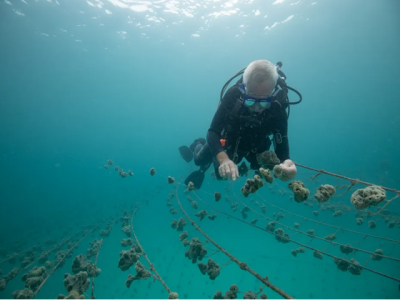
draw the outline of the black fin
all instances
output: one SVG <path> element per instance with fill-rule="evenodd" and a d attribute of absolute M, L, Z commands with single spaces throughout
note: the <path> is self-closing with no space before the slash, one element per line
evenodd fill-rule
<path fill-rule="evenodd" d="M 185 161 L 189 163 L 193 158 L 193 152 L 186 146 L 181 146 L 179 149 L 181 156 Z"/>
<path fill-rule="evenodd" d="M 199 170 L 191 173 L 184 182 L 186 186 L 191 182 L 193 183 L 195 188 L 198 189 L 200 189 L 204 180 L 205 176 L 205 173 Z"/>

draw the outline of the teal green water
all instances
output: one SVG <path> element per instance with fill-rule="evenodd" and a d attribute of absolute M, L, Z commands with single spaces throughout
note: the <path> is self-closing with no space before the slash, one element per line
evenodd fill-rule
<path fill-rule="evenodd" d="M 92 224 L 101 218 L 121 216 L 124 208 L 132 208 L 136 202 L 143 203 L 132 223 L 147 254 L 168 286 L 182 298 L 211 298 L 217 290 L 226 292 L 231 284 L 237 284 L 242 292 L 257 291 L 261 283 L 233 263 L 224 267 L 216 280 L 212 281 L 184 256 L 186 250 L 169 224 L 183 214 L 171 215 L 165 201 L 173 187 L 167 184 L 165 176 L 171 175 L 179 181 L 197 167 L 182 160 L 177 149 L 206 134 L 217 106 L 220 91 L 224 83 L 239 70 L 255 59 L 267 59 L 273 62 L 282 61 L 288 84 L 301 92 L 304 99 L 301 104 L 292 107 L 289 122 L 290 157 L 298 163 L 397 189 L 400 185 L 398 150 L 400 146 L 400 58 L 400 2 L 396 0 L 345 1 L 323 0 L 149 1 L 105 0 L 101 1 L 31 0 L 1 0 L 0 6 L 0 248 L 18 252 L 51 238 L 58 241 L 74 234 L 84 225 Z M 215 221 L 204 219 L 200 226 L 212 239 L 274 284 L 296 298 L 400 298 L 399 282 L 365 271 L 359 276 L 338 270 L 331 258 L 315 259 L 310 250 L 293 258 L 291 251 L 296 245 L 278 243 L 271 235 L 219 214 Z M 124 285 L 128 274 L 134 274 L 133 267 L 126 273 L 117 268 L 123 234 L 120 224 L 115 224 L 109 237 L 105 239 L 97 262 L 103 273 L 96 279 L 95 292 L 96 298 L 166 298 L 168 294 L 160 283 L 149 280 L 135 281 L 129 289 Z M 264 187 L 257 194 L 274 204 L 308 218 L 362 232 L 400 240 L 400 227 L 389 229 L 382 218 L 373 216 L 378 225 L 376 229 L 356 225 L 353 210 L 335 219 L 329 210 L 314 218 L 310 207 L 290 201 L 290 194 L 279 195 L 278 190 L 290 192 L 285 183 L 277 182 L 271 189 Z M 207 172 L 203 192 L 197 193 L 205 201 L 240 218 L 240 212 L 232 213 L 224 200 L 215 203 L 210 195 L 219 190 L 225 196 L 227 186 L 239 196 L 245 177 L 233 184 L 215 181 Z M 71 273 L 71 258 L 62 269 L 56 270 L 39 293 L 37 298 L 56 298 L 58 294 L 66 294 L 63 283 L 64 273 Z M 400 279 L 400 263 L 386 259 L 368 262 L 368 254 L 358 252 L 353 257 L 369 268 Z M 400 259 L 400 246 L 368 237 L 359 244 L 360 248 L 371 251 L 381 247 L 385 254 Z M 338 247 L 297 234 L 291 236 L 294 240 L 342 257 Z M 306 183 L 312 194 L 320 184 L 343 185 L 349 182 L 322 175 L 313 183 Z M 25 288 L 19 273 L 0 294 L 0 298 L 10 298 L 13 291 Z M 318 236 L 323 237 L 337 230 L 308 221 L 302 223 L 301 230 L 315 229 Z M 116 165 L 134 172 L 134 176 L 122 179 L 113 169 L 103 169 L 108 158 Z M 362 235 L 338 232 L 336 242 L 353 243 L 362 240 Z M 96 232 L 82 241 L 73 256 L 86 253 L 90 241 L 100 236 Z M 183 191 L 179 186 L 179 198 L 190 215 L 197 221 Z M 349 193 L 333 201 L 350 205 L 351 192 L 364 186 L 356 185 Z M 400 214 L 400 200 L 396 199 L 388 207 L 393 215 Z M 282 223 L 290 226 L 301 219 L 286 213 Z M 317 173 L 298 168 L 297 179 L 304 179 Z M 3 261 L 0 266 L 3 277 L 15 266 Z M 222 265 L 229 260 L 221 252 L 211 257 Z M 264 288 L 269 298 L 281 298 L 274 291 Z M 280 211 L 267 205 L 266 217 Z M 259 200 L 256 194 L 244 200 L 256 209 L 250 199 Z M 150 167 L 157 168 L 157 176 L 150 177 Z M 258 225 L 264 229 L 267 221 L 260 219 Z M 206 240 L 194 231 L 189 236 Z M 250 211 L 248 221 L 258 216 Z M 199 201 L 200 208 L 213 212 Z M 184 230 L 193 231 L 189 221 Z"/>

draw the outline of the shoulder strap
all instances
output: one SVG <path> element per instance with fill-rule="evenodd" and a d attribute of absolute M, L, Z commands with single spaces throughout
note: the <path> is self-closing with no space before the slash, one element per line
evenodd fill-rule
<path fill-rule="evenodd" d="M 289 106 L 288 101 L 288 89 L 285 80 L 281 78 L 278 79 L 278 84 L 280 87 L 281 88 L 275 97 L 275 101 L 273 102 L 278 102 L 282 108 L 286 109 Z"/>
<path fill-rule="evenodd" d="M 240 113 L 241 106 L 242 104 L 240 99 L 238 99 L 235 104 L 233 108 L 231 113 L 233 116 L 234 117 L 238 117 L 240 116 L 239 111 Z"/>

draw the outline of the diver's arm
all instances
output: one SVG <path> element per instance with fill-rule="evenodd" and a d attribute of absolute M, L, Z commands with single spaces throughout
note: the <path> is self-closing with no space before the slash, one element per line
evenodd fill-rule
<path fill-rule="evenodd" d="M 207 144 L 208 144 L 213 155 L 215 158 L 219 153 L 223 152 L 225 153 L 224 149 L 220 141 L 221 138 L 219 134 L 210 128 L 207 134 Z"/>
<path fill-rule="evenodd" d="M 295 164 L 290 160 L 289 152 L 288 129 L 288 125 L 287 114 L 285 109 L 281 109 L 277 115 L 278 117 L 276 120 L 276 127 L 274 131 L 274 138 L 275 152 L 281 162 L 282 172 L 282 176 L 280 179 L 285 182 L 295 178 L 297 171 Z"/>
<path fill-rule="evenodd" d="M 234 180 L 239 177 L 238 167 L 229 157 L 225 151 L 220 141 L 222 132 L 227 124 L 229 119 L 229 115 L 240 96 L 240 92 L 237 86 L 232 86 L 226 93 L 219 106 L 215 114 L 209 130 L 207 134 L 207 142 L 209 146 L 211 151 L 218 161 L 219 165 L 218 171 L 221 177 Z"/>
<path fill-rule="evenodd" d="M 210 146 L 211 151 L 220 151 L 216 154 L 216 158 L 219 164 L 218 172 L 222 178 L 226 178 L 234 180 L 239 177 L 239 173 L 237 165 L 232 161 L 224 150 L 219 140 L 219 136 L 213 131 L 209 130 L 207 137 L 207 142 Z"/>
<path fill-rule="evenodd" d="M 219 153 L 224 152 L 224 149 L 220 141 L 222 132 L 225 126 L 229 116 L 230 112 L 236 103 L 236 101 L 240 96 L 240 92 L 237 86 L 232 86 L 226 93 L 223 98 L 214 116 L 211 124 L 207 134 L 207 142 L 215 158 Z"/>

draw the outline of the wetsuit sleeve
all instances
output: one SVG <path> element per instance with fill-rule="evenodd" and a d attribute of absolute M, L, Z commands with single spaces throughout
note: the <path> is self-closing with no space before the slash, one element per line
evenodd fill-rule
<path fill-rule="evenodd" d="M 240 92 L 237 86 L 232 86 L 226 93 L 223 98 L 214 116 L 210 127 L 207 134 L 207 142 L 214 157 L 219 153 L 224 151 L 220 141 L 222 132 L 227 122 L 230 113 L 236 103 L 236 101 L 240 96 Z"/>
<path fill-rule="evenodd" d="M 214 157 L 219 153 L 223 151 L 224 151 L 224 149 L 221 144 L 220 141 L 220 134 L 219 136 L 216 132 L 212 131 L 209 130 L 207 134 L 207 142 L 209 146 L 213 156 Z"/>
<path fill-rule="evenodd" d="M 281 162 L 285 161 L 286 159 L 290 159 L 289 151 L 288 130 L 288 126 L 287 113 L 285 109 L 281 108 L 277 111 L 276 116 L 274 130 L 274 135 L 273 139 L 274 139 L 275 152 Z"/>

